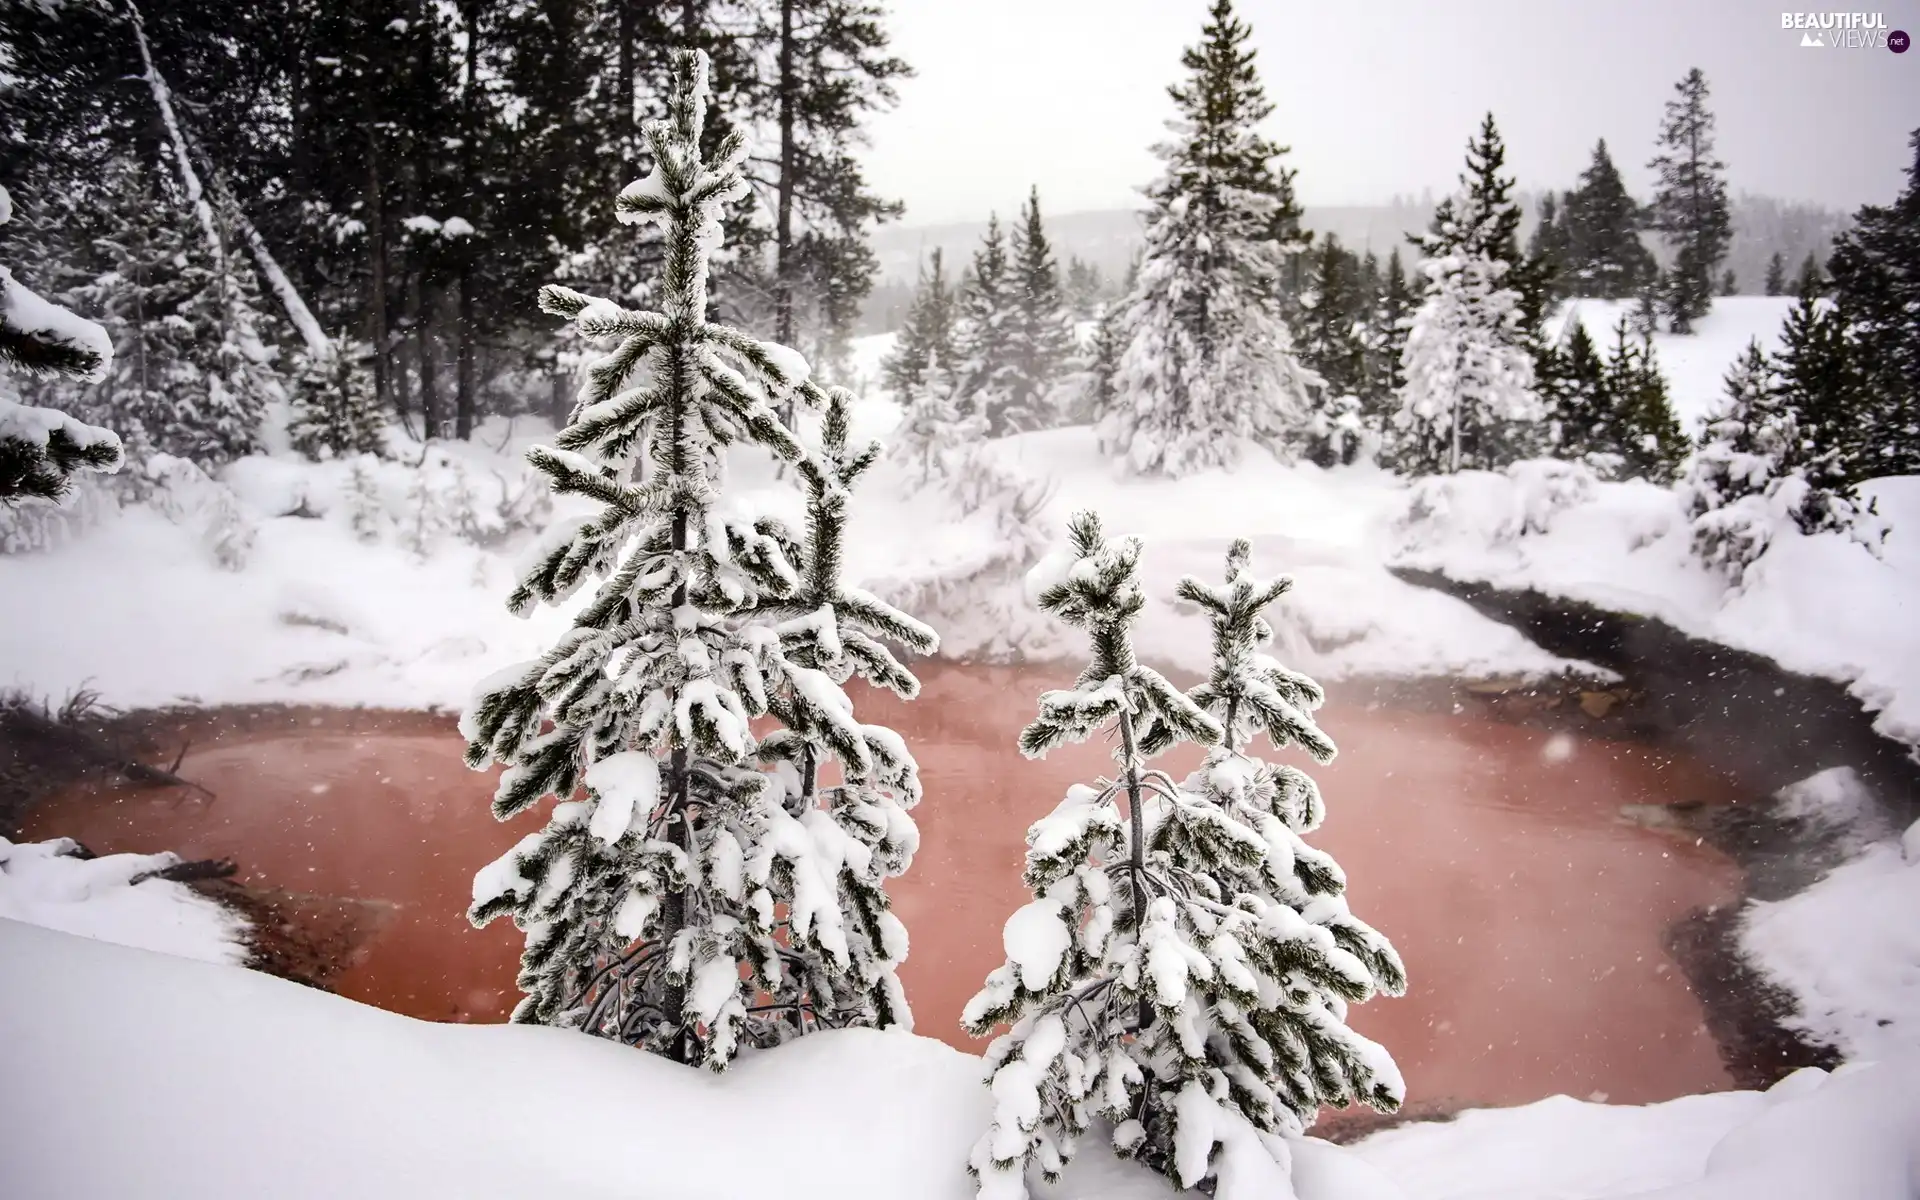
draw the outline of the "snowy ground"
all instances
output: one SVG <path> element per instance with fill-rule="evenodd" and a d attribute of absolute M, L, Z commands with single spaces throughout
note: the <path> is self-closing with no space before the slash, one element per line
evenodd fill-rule
<path fill-rule="evenodd" d="M 0 1090 L 0 1194 L 23 1200 L 89 1200 L 128 1196 L 206 1200 L 567 1196 L 675 1200 L 777 1195 L 785 1200 L 960 1200 L 973 1192 L 962 1165 L 989 1112 L 979 1060 L 924 1037 L 865 1031 L 827 1032 L 745 1060 L 718 1077 L 568 1032 L 535 1027 L 438 1025 L 402 1018 L 263 975 L 113 947 L 0 919 L 0 1028 L 6 1029 L 6 1087 Z M 1637 1195 L 1647 1200 L 1909 1200 L 1920 1175 L 1913 1134 L 1920 1125 L 1920 1062 L 1904 1058 L 1833 1075 L 1806 1070 L 1765 1093 L 1725 1093 L 1630 1109 L 1556 1098 L 1518 1109 L 1469 1112 L 1453 1123 L 1409 1125 L 1346 1150 L 1310 1139 L 1296 1144 L 1293 1185 L 1271 1178 L 1221 1200 L 1586 1200 Z M 1086 1147 L 1061 1185 L 1035 1192 L 1059 1200 L 1158 1200 L 1172 1194 L 1155 1175 L 1115 1160 L 1097 1145 Z"/>

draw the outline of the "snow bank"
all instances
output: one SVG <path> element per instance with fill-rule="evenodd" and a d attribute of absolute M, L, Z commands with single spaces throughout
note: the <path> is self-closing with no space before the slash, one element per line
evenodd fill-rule
<path fill-rule="evenodd" d="M 915 1035 L 855 1030 L 822 1033 L 742 1060 L 720 1077 L 569 1032 L 538 1027 L 441 1025 L 407 1019 L 265 976 L 119 948 L 0 919 L 0 1028 L 6 1028 L 6 1087 L 0 1090 L 0 1194 L 30 1200 L 144 1197 L 206 1200 L 567 1196 L 675 1200 L 778 1196 L 785 1200 L 971 1200 L 974 1189 L 961 1164 L 988 1115 L 979 1059 Z M 1450 1122 L 1407 1125 L 1346 1149 L 1308 1138 L 1294 1144 L 1296 1200 L 1806 1200 L 1909 1200 L 1920 1177 L 1920 1057 L 1836 1072 L 1802 1071 L 1763 1094 L 1737 1091 L 1632 1108 L 1555 1098 L 1516 1109 L 1471 1111 Z M 1058 1186 L 1034 1189 L 1043 1200 L 1168 1200 L 1166 1181 L 1090 1143 Z M 1283 1185 L 1262 1200 L 1290 1200 Z"/>
<path fill-rule="evenodd" d="M 153 873 L 181 862 L 176 854 L 119 854 L 87 859 L 78 856 L 78 845 L 68 838 L 19 845 L 0 836 L 0 917 L 103 941 L 215 963 L 242 964 L 245 960 L 245 920 L 181 883 L 151 877 Z"/>
<path fill-rule="evenodd" d="M 1850 1059 L 1877 1058 L 1905 1051 L 1920 1051 L 1920 823 L 1903 840 L 1875 844 L 1804 891 L 1778 902 L 1754 902 L 1744 917 L 1741 934 L 1742 950 L 1795 998 L 1799 1012 L 1789 1023 L 1817 1042 L 1833 1046 Z"/>
<path fill-rule="evenodd" d="M 1920 1057 L 1908 1053 L 1880 1064 L 1843 1068 L 1831 1075 L 1809 1067 L 1762 1093 L 1736 1092 L 1690 1097 L 1642 1107 L 1613 1107 L 1557 1097 L 1515 1109 L 1471 1111 L 1444 1125 L 1410 1125 L 1378 1135 L 1356 1146 L 1357 1156 L 1423 1200 L 1597 1200 L 1618 1197 L 1640 1200 L 1805 1200 L 1815 1197 L 1855 1200 L 1910 1200 L 1920 1183 Z M 1311 1180 L 1296 1170 L 1303 1197 Z"/>
<path fill-rule="evenodd" d="M 1876 718 L 1876 729 L 1894 739 L 1920 744 L 1920 622 L 1912 618 L 1920 597 L 1920 476 L 1875 480 L 1861 487 L 1891 528 L 1879 556 L 1840 534 L 1805 535 L 1783 529 L 1736 590 L 1692 556 L 1690 527 L 1677 493 L 1640 481 L 1586 483 L 1549 499 L 1541 490 L 1566 484 L 1523 462 L 1505 472 L 1472 472 L 1419 484 L 1396 521 L 1401 541 L 1390 553 L 1393 562 L 1508 588 L 1526 588 L 1660 619 L 1687 634 L 1770 657 L 1786 669 L 1847 683 Z"/>
<path fill-rule="evenodd" d="M 0 1195 L 35 1200 L 119 1197 L 314 1200 L 566 1196 L 584 1200 L 730 1200 L 753 1195 L 795 1200 L 972 1200 L 965 1155 L 989 1115 L 979 1060 L 925 1037 L 857 1030 L 824 1033 L 742 1061 L 720 1077 L 574 1033 L 539 1027 L 441 1025 L 411 1020 L 268 977 L 86 943 L 0 920 L 0 1027 L 6 1028 L 6 1087 L 0 1090 Z M 1063 1199 L 1157 1200 L 1171 1194 L 1156 1176 L 1090 1147 L 1060 1187 L 1036 1193 Z"/>

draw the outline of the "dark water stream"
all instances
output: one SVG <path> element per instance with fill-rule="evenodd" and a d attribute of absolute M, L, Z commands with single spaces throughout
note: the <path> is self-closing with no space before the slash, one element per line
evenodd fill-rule
<path fill-rule="evenodd" d="M 1560 1092 L 1636 1104 L 1729 1085 L 1690 985 L 1662 948 L 1663 931 L 1691 910 L 1736 900 L 1739 871 L 1711 848 L 1622 819 L 1622 806 L 1733 802 L 1732 786 L 1700 765 L 1634 744 L 1580 739 L 1483 719 L 1334 703 L 1320 717 L 1342 751 L 1334 765 L 1312 769 L 1328 798 L 1329 821 L 1312 840 L 1346 867 L 1354 911 L 1392 937 L 1409 966 L 1410 995 L 1356 1007 L 1353 1024 L 1395 1052 L 1416 1108 L 1521 1102 Z M 477 932 L 463 918 L 473 872 L 537 825 L 538 816 L 499 825 L 487 813 L 493 778 L 465 770 L 449 717 L 345 712 L 201 728 L 179 772 L 211 789 L 218 799 L 103 784 L 58 796 L 30 813 L 28 836 L 75 836 L 98 852 L 171 848 L 191 857 L 234 857 L 246 880 L 287 891 L 368 901 L 369 927 L 333 984 L 343 995 L 428 1020 L 497 1021 L 510 1009 L 520 937 L 505 921 Z M 1000 924 L 1027 897 L 1019 881 L 1026 825 L 1055 805 L 1069 783 L 1090 780 L 1108 766 L 1104 745 L 1072 746 L 1036 763 L 1022 759 L 1013 745 L 1040 689 L 1066 684 L 1066 670 L 939 666 L 924 669 L 921 700 L 860 696 L 861 718 L 897 727 L 915 749 L 926 786 L 920 856 L 892 891 L 913 943 L 903 974 L 919 1032 L 975 1049 L 956 1027 L 961 1005 L 1000 958 Z M 1178 775 L 1198 757 L 1190 752 L 1166 764 Z"/>

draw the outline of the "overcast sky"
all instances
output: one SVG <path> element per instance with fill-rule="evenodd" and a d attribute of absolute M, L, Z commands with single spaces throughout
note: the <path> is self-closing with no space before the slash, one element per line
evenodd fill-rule
<path fill-rule="evenodd" d="M 1260 74 L 1277 109 L 1267 129 L 1286 145 L 1306 204 L 1370 203 L 1452 186 L 1467 138 L 1484 111 L 1493 111 L 1509 147 L 1508 163 L 1524 188 L 1569 186 L 1602 136 L 1637 194 L 1645 198 L 1653 139 L 1673 83 L 1694 65 L 1706 71 L 1731 188 L 1845 208 L 1892 199 L 1902 183 L 1908 131 L 1920 125 L 1920 47 L 1898 56 L 1884 49 L 1804 49 L 1765 0 L 1474 0 L 1473 4 L 1402 0 L 1331 4 L 1314 0 L 1240 0 L 1239 12 L 1252 24 Z M 1179 50 L 1198 38 L 1207 0 L 889 0 L 895 44 L 918 74 L 900 85 L 900 106 L 874 119 L 869 175 L 881 193 L 907 201 L 909 225 L 969 220 L 1016 207 L 1029 184 L 1039 184 L 1045 207 L 1056 212 L 1131 206 L 1156 167 L 1148 150 L 1172 112 L 1164 87 L 1179 76 Z M 1888 27 L 1920 35 L 1920 0 L 1892 0 L 1880 8 Z"/>

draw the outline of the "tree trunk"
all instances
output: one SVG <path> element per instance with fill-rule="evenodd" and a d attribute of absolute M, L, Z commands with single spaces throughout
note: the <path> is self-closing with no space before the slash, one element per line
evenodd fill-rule
<path fill-rule="evenodd" d="M 1132 891 L 1131 916 L 1132 931 L 1137 940 L 1144 928 L 1146 900 L 1144 882 L 1144 817 L 1142 806 L 1141 766 L 1130 712 L 1122 711 L 1118 717 L 1123 744 L 1124 760 L 1123 766 L 1128 796 L 1130 835 L 1129 873 Z M 1137 1030 L 1144 1030 L 1150 1026 L 1153 1016 L 1151 1004 L 1145 994 L 1146 985 L 1143 980 L 1137 1015 Z"/>
<path fill-rule="evenodd" d="M 617 95 L 613 126 L 618 136 L 623 167 L 622 180 L 631 179 L 635 171 L 634 121 L 635 103 L 635 61 L 636 15 L 634 10 L 637 0 L 619 0 L 618 22 Z"/>
<path fill-rule="evenodd" d="M 776 341 L 791 348 L 794 343 L 791 267 L 793 202 L 795 95 L 797 85 L 794 69 L 793 0 L 780 0 L 780 37 L 778 86 L 780 157 L 776 204 Z"/>
<path fill-rule="evenodd" d="M 367 150 L 368 172 L 365 194 L 369 264 L 369 278 L 367 302 L 367 336 L 372 346 L 372 364 L 376 398 L 383 406 L 389 399 L 388 357 L 387 258 L 384 233 L 383 185 L 381 177 L 378 138 L 369 103 L 364 125 Z"/>
<path fill-rule="evenodd" d="M 459 337 L 456 378 L 455 436 L 464 441 L 471 437 L 475 421 L 475 334 L 471 268 L 464 260 L 460 269 L 458 317 Z"/>
<path fill-rule="evenodd" d="M 670 768 L 670 824 L 667 841 L 686 855 L 692 852 L 688 750 L 682 743 L 672 750 Z M 679 1031 L 667 1055 L 673 1062 L 690 1063 L 692 1049 L 684 1021 L 686 989 L 679 985 L 669 985 L 662 1004 L 669 1018 L 679 1024 Z M 676 889 L 668 893 L 663 906 L 662 938 L 671 939 L 686 925 L 688 896 L 684 890 Z M 672 543 L 677 557 L 686 549 L 688 531 L 684 510 L 675 513 L 672 531 Z M 686 603 L 687 589 L 684 580 L 674 591 L 673 604 L 676 611 Z"/>
<path fill-rule="evenodd" d="M 474 426 L 476 349 L 475 308 L 473 293 L 473 271 L 474 235 L 468 235 L 461 247 L 458 274 L 458 353 L 456 368 L 455 436 L 463 440 L 470 438 Z M 477 122 L 475 114 L 476 58 L 480 37 L 477 21 L 479 6 L 474 0 L 462 0 L 461 13 L 466 39 L 463 73 L 462 132 L 459 167 L 465 208 L 471 211 L 462 214 L 472 223 L 473 197 L 473 144 L 477 136 Z"/>
<path fill-rule="evenodd" d="M 445 436 L 444 416 L 439 389 L 437 372 L 436 349 L 431 334 L 433 301 L 430 297 L 422 306 L 413 330 L 420 375 L 423 441 Z"/>

